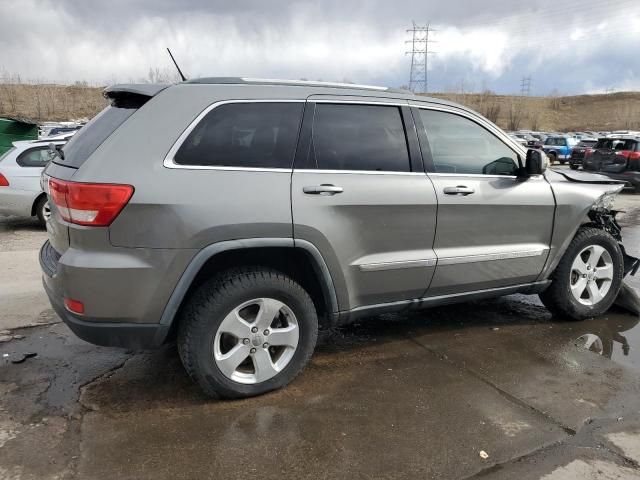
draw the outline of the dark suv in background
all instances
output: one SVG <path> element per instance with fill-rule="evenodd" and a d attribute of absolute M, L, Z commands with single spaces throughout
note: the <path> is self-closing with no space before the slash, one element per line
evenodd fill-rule
<path fill-rule="evenodd" d="M 596 139 L 583 139 L 576 145 L 572 151 L 570 156 L 569 163 L 571 169 L 576 170 L 582 166 L 586 151 L 593 148 L 596 145 L 597 141 Z"/>

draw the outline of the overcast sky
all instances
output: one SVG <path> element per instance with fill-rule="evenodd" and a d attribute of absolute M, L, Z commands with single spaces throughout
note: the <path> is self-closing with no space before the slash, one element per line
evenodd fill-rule
<path fill-rule="evenodd" d="M 436 30 L 431 47 L 436 53 L 429 58 L 429 86 L 431 91 L 467 91 L 487 88 L 500 93 L 519 93 L 522 76 L 532 76 L 531 95 L 547 95 L 554 89 L 564 94 L 640 89 L 640 0 L 374 0 L 285 1 L 281 0 L 0 0 L 0 70 L 20 75 L 24 80 L 69 83 L 82 79 L 98 85 L 135 80 L 146 76 L 151 66 L 167 71 L 171 64 L 164 47 L 170 46 L 187 76 L 242 76 L 343 81 L 399 87 L 408 84 L 410 56 L 405 55 L 406 30 L 414 21 L 420 25 L 429 22 Z"/>

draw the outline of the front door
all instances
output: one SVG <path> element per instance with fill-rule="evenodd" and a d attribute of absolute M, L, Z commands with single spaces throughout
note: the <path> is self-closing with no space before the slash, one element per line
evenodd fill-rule
<path fill-rule="evenodd" d="M 368 97 L 346 99 L 322 97 L 308 101 L 292 181 L 292 204 L 295 241 L 305 240 L 316 246 L 329 266 L 338 295 L 339 308 L 343 310 L 417 298 L 423 295 L 434 272 L 435 258 L 433 247 L 436 219 L 436 197 L 432 184 L 424 172 L 411 113 L 406 103 L 392 103 L 387 99 L 374 100 Z"/>
<path fill-rule="evenodd" d="M 427 138 L 422 147 L 438 200 L 438 218 L 434 249 L 439 261 L 427 295 L 433 296 L 454 294 L 523 284 L 534 282 L 543 269 L 548 255 L 552 232 L 555 203 L 551 188 L 542 175 L 523 179 L 516 177 L 519 156 L 497 129 L 479 119 L 456 110 L 421 108 L 413 111 L 422 123 L 421 139 Z"/>

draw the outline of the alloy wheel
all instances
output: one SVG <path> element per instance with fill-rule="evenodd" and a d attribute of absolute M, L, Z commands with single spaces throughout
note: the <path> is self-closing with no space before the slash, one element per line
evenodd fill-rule
<path fill-rule="evenodd" d="M 51 211 L 50 206 L 48 201 L 46 202 L 45 202 L 42 208 L 42 216 L 45 221 L 49 221 L 51 217 Z"/>
<path fill-rule="evenodd" d="M 572 265 L 570 275 L 570 285 L 571 293 L 578 302 L 584 305 L 591 306 L 595 305 L 604 299 L 611 288 L 614 270 L 612 259 L 610 254 L 606 249 L 599 245 L 592 245 L 583 249 L 576 257 Z"/>
<path fill-rule="evenodd" d="M 223 319 L 214 337 L 213 360 L 220 371 L 228 378 L 239 383 L 248 384 L 260 383 L 272 378 L 284 369 L 291 361 L 298 346 L 300 332 L 296 316 L 286 304 L 273 298 L 257 298 L 243 303 L 235 308 Z"/>

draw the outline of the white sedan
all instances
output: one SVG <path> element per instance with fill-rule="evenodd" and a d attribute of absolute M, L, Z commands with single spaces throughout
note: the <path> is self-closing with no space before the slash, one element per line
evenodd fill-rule
<path fill-rule="evenodd" d="M 36 216 L 43 226 L 50 215 L 47 198 L 40 186 L 40 178 L 42 170 L 48 161 L 52 159 L 53 153 L 49 151 L 49 144 L 64 145 L 66 140 L 54 140 L 50 138 L 36 141 L 19 141 L 13 142 L 13 147 L 0 157 L 0 215 L 13 215 L 27 217 Z"/>

